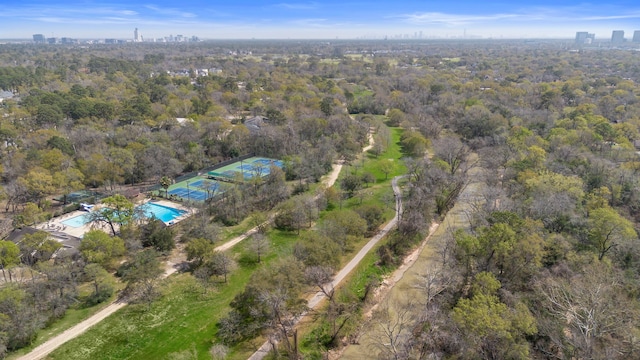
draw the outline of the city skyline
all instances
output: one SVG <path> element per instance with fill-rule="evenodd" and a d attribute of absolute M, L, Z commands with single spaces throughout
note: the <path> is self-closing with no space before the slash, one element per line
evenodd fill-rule
<path fill-rule="evenodd" d="M 141 3 L 134 1 L 91 1 L 73 0 L 53 5 L 43 0 L 27 0 L 4 5 L 0 17 L 0 38 L 30 38 L 34 34 L 43 34 L 48 37 L 133 39 L 135 27 L 144 40 L 180 34 L 187 37 L 196 36 L 205 39 L 285 39 L 376 38 L 404 36 L 415 37 L 419 32 L 425 38 L 573 38 L 578 30 L 594 33 L 598 39 L 610 37 L 612 30 L 624 30 L 629 38 L 640 25 L 640 6 L 623 0 L 605 4 L 592 4 L 573 1 L 554 2 L 546 0 L 539 2 L 517 1 L 508 3 L 459 1 L 454 3 L 440 2 L 431 4 L 408 0 L 401 0 L 393 2 L 365 1 L 345 2 L 334 0 L 319 2 L 262 2 L 241 0 L 227 4 L 213 4 L 203 1 Z"/>

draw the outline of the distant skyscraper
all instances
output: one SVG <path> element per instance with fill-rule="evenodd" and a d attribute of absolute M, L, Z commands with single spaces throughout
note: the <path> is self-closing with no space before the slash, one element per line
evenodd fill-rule
<path fill-rule="evenodd" d="M 42 44 L 46 42 L 46 39 L 44 35 L 42 34 L 34 34 L 33 37 L 34 42 L 37 43 L 42 43 Z"/>
<path fill-rule="evenodd" d="M 139 28 L 135 28 L 134 33 L 134 42 L 139 42 L 141 41 L 140 36 L 138 29 Z"/>
<path fill-rule="evenodd" d="M 611 43 L 623 43 L 624 41 L 624 31 L 622 30 L 614 30 L 612 33 Z"/>
<path fill-rule="evenodd" d="M 634 33 L 632 41 L 637 43 L 640 42 L 640 30 L 635 30 Z"/>
<path fill-rule="evenodd" d="M 588 32 L 576 32 L 576 36 L 575 40 L 576 44 L 584 44 L 587 38 L 588 34 Z"/>
<path fill-rule="evenodd" d="M 595 34 L 590 33 L 586 32 L 577 32 L 576 35 L 575 41 L 577 45 L 591 44 L 595 38 Z"/>

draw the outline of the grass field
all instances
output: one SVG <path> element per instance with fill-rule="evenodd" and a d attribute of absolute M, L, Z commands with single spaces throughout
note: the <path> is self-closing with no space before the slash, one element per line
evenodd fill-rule
<path fill-rule="evenodd" d="M 165 279 L 162 288 L 163 296 L 148 309 L 144 304 L 127 306 L 95 326 L 81 336 L 65 344 L 49 356 L 54 359 L 165 359 L 177 356 L 182 352 L 189 352 L 196 355 L 198 359 L 210 359 L 208 352 L 217 329 L 216 325 L 219 319 L 228 313 L 230 303 L 237 293 L 241 292 L 256 266 L 261 266 L 290 253 L 296 238 L 295 234 L 274 230 L 269 234 L 272 241 L 271 250 L 261 265 L 253 264 L 238 267 L 229 277 L 227 284 L 219 283 L 214 287 L 205 288 L 189 274 L 178 274 Z M 237 259 L 242 258 L 243 248 L 231 250 Z"/>
<path fill-rule="evenodd" d="M 260 265 L 248 260 L 245 245 L 241 243 L 230 251 L 240 264 L 230 276 L 227 284 L 220 284 L 207 290 L 189 274 L 178 274 L 164 280 L 162 288 L 163 296 L 148 309 L 146 305 L 133 305 L 125 307 L 77 338 L 65 344 L 50 355 L 51 359 L 164 359 L 185 358 L 210 359 L 209 350 L 215 339 L 218 321 L 230 311 L 229 303 L 245 286 L 254 270 L 259 266 L 264 266 L 277 259 L 291 254 L 292 248 L 298 237 L 295 233 L 271 230 L 268 235 L 271 241 L 270 252 Z M 370 186 L 370 194 L 361 200 L 356 198 L 348 200 L 342 205 L 348 208 L 369 202 L 380 202 L 391 190 L 390 182 L 392 177 L 405 171 L 400 161 L 401 155 L 398 144 L 401 129 L 392 129 L 392 143 L 385 152 L 376 158 L 369 154 L 362 155 L 364 160 L 359 171 L 369 171 L 377 178 L 376 183 Z M 231 349 L 228 359 L 246 359 L 263 340 L 257 339 L 249 343 L 243 343 Z M 224 231 L 223 238 L 229 239 L 244 232 L 252 227 L 251 219 L 247 219 L 237 226 Z M 392 159 L 398 163 L 385 181 L 385 174 L 376 170 L 379 159 Z M 363 264 L 364 268 L 351 276 L 359 279 L 363 276 L 368 279 L 370 271 L 380 271 Z M 367 240 L 354 244 L 354 251 L 360 248 Z M 387 219 L 394 215 L 390 207 L 386 213 Z M 341 263 L 346 263 L 352 254 L 341 259 Z M 354 283 L 356 287 L 361 286 L 361 281 Z"/>
<path fill-rule="evenodd" d="M 6 359 L 16 359 L 32 350 L 43 343 L 70 328 L 101 310 L 107 306 L 116 299 L 116 293 L 110 298 L 99 304 L 89 307 L 84 306 L 82 302 L 80 302 L 68 309 L 63 317 L 57 320 L 48 326 L 38 331 L 36 339 L 31 345 L 18 350 L 9 354 Z M 80 301 L 91 293 L 93 285 L 87 283 L 80 286 L 78 292 Z M 116 291 L 124 287 L 125 284 L 114 282 L 114 290 Z"/>

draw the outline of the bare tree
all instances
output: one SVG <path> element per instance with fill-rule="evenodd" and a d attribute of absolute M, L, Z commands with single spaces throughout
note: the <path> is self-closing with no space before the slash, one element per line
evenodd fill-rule
<path fill-rule="evenodd" d="M 442 268 L 436 268 L 435 266 L 431 266 L 417 276 L 418 280 L 413 286 L 414 288 L 419 289 L 422 294 L 420 298 L 424 303 L 425 310 L 428 310 L 434 299 L 448 288 L 451 282 L 451 278 L 447 276 Z"/>
<path fill-rule="evenodd" d="M 452 175 L 456 174 L 466 162 L 471 152 L 470 148 L 464 144 L 456 137 L 444 137 L 433 141 L 433 146 L 436 156 L 444 161 L 448 164 L 448 172 Z"/>
<path fill-rule="evenodd" d="M 251 236 L 251 240 L 249 245 L 250 249 L 257 257 L 257 262 L 260 263 L 262 256 L 266 254 L 269 250 L 270 246 L 270 242 L 268 237 L 260 232 L 258 232 Z"/>
<path fill-rule="evenodd" d="M 325 266 L 310 266 L 305 269 L 305 281 L 309 284 L 316 287 L 330 300 L 332 300 L 335 290 L 330 282 L 331 282 L 333 275 L 333 269 L 329 267 Z"/>
<path fill-rule="evenodd" d="M 392 359 L 394 360 L 407 359 L 410 351 L 409 345 L 409 341 L 411 337 L 411 332 L 414 322 L 414 315 L 411 311 L 412 306 L 411 302 L 401 304 L 397 303 L 391 304 L 387 302 L 376 312 L 372 321 L 376 330 L 370 333 L 374 346 L 378 351 L 378 359 Z"/>
<path fill-rule="evenodd" d="M 615 338 L 623 339 L 632 336 L 630 329 L 637 326 L 637 312 L 622 293 L 618 275 L 604 265 L 591 267 L 585 272 L 566 280 L 549 279 L 540 285 L 540 289 L 545 297 L 548 310 L 560 321 L 567 325 L 560 336 L 554 337 L 560 341 L 557 345 L 564 349 L 570 357 L 585 358 L 602 358 L 603 351 L 616 345 Z M 624 354 L 624 348 L 617 348 L 619 353 Z"/>

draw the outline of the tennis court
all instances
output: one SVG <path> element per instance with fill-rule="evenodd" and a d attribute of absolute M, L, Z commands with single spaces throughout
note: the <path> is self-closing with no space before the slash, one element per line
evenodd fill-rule
<path fill-rule="evenodd" d="M 274 165 L 280 168 L 282 168 L 284 167 L 284 163 L 282 161 L 278 160 L 269 159 L 263 158 L 258 158 L 251 163 L 256 164 L 260 164 L 268 167 L 273 164 Z"/>
<path fill-rule="evenodd" d="M 240 172 L 243 176 L 243 180 L 247 180 L 259 177 L 264 177 L 270 175 L 270 167 L 273 165 L 282 168 L 284 167 L 284 163 L 280 160 L 258 157 L 254 157 L 244 160 L 235 162 L 210 172 L 207 175 L 211 178 L 229 181 L 233 181 Z"/>
<path fill-rule="evenodd" d="M 197 190 L 179 187 L 168 191 L 169 194 L 174 195 L 180 197 L 184 199 L 191 199 L 199 201 L 203 201 L 207 199 L 208 196 L 206 192 L 201 191 Z"/>
<path fill-rule="evenodd" d="M 190 183 L 191 186 L 199 188 L 210 191 L 215 191 L 219 188 L 219 184 L 217 182 L 210 180 L 201 179 L 194 182 Z"/>

